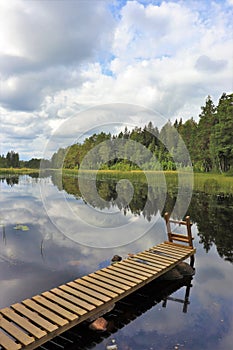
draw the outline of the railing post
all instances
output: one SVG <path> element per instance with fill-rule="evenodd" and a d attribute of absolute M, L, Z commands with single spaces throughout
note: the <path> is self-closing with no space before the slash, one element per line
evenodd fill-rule
<path fill-rule="evenodd" d="M 167 211 L 164 216 L 165 218 L 167 230 L 168 238 L 169 241 L 172 242 L 172 235 L 170 223 L 169 218 L 169 214 Z"/>
<path fill-rule="evenodd" d="M 190 247 L 194 248 L 193 247 L 193 239 L 191 229 L 190 216 L 186 216 L 186 220 L 187 230 L 188 238 Z"/>

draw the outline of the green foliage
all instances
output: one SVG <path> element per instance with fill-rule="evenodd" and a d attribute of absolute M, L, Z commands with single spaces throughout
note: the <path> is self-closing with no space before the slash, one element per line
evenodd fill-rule
<path fill-rule="evenodd" d="M 26 225 L 18 224 L 14 227 L 15 230 L 28 231 L 29 229 L 30 228 Z"/>
<path fill-rule="evenodd" d="M 136 127 L 130 131 L 126 128 L 117 135 L 106 134 L 103 132 L 87 137 L 82 144 L 75 144 L 65 149 L 59 149 L 52 157 L 51 163 L 53 168 L 79 169 L 81 162 L 84 168 L 92 170 L 96 169 L 131 171 L 140 169 L 147 170 L 160 170 L 173 171 L 179 168 L 189 168 L 193 167 L 194 171 L 207 172 L 216 171 L 231 173 L 233 166 L 233 94 L 227 95 L 224 93 L 220 99 L 217 107 L 214 106 L 210 96 L 207 97 L 205 104 L 201 109 L 200 119 L 198 123 L 192 118 L 183 123 L 182 118 L 172 125 L 170 120 L 162 127 L 160 131 L 155 127 L 151 121 L 144 128 Z M 114 140 L 122 140 L 117 145 L 121 148 L 119 153 L 123 155 L 123 159 L 115 157 Z M 148 151 L 148 156 L 145 155 L 140 148 L 135 147 L 134 143 L 143 145 Z"/>
<path fill-rule="evenodd" d="M 199 115 L 200 119 L 197 130 L 197 139 L 196 137 L 197 148 L 199 151 L 196 155 L 196 160 L 202 162 L 202 164 L 204 171 L 208 172 L 213 169 L 212 168 L 213 166 L 210 151 L 210 145 L 211 133 L 216 123 L 217 118 L 216 113 L 216 109 L 212 101 L 210 96 L 208 96 L 206 102 L 205 106 L 201 107 L 202 111 L 203 112 Z"/>
<path fill-rule="evenodd" d="M 15 169 L 17 173 L 18 172 L 22 172 L 19 170 L 23 170 L 23 172 L 27 171 L 27 169 L 39 169 L 41 164 L 41 161 L 43 161 L 43 165 L 46 169 L 47 168 L 51 166 L 51 162 L 49 160 L 43 159 L 33 158 L 27 161 L 19 159 L 19 154 L 13 151 L 11 151 L 7 153 L 6 158 L 4 155 L 0 155 L 0 169 L 7 169 L 3 171 L 6 172 L 14 172 Z"/>
<path fill-rule="evenodd" d="M 223 93 L 216 108 L 214 105 L 209 95 L 206 101 L 205 106 L 201 107 L 202 113 L 199 115 L 200 119 L 197 124 L 192 118 L 183 124 L 176 121 L 175 125 L 183 139 L 188 149 L 193 165 L 194 171 L 207 172 L 228 172 L 230 175 L 233 170 L 233 94 L 229 94 Z"/>
<path fill-rule="evenodd" d="M 27 161 L 20 161 L 20 167 L 23 167 L 31 169 L 39 169 L 40 167 L 41 159 L 33 158 L 31 160 Z"/>
<path fill-rule="evenodd" d="M 233 94 L 227 95 L 224 93 L 220 99 L 217 109 L 217 119 L 211 134 L 210 143 L 210 149 L 213 162 L 215 169 L 219 169 L 221 172 L 225 172 L 230 171 L 233 167 Z"/>
<path fill-rule="evenodd" d="M 8 152 L 6 156 L 7 166 L 8 167 L 18 168 L 20 164 L 19 163 L 19 154 L 14 152 L 15 151 L 11 151 L 9 152 Z"/>
<path fill-rule="evenodd" d="M 0 168 L 7 168 L 7 160 L 4 155 L 0 155 Z"/>
<path fill-rule="evenodd" d="M 187 172 L 180 173 L 181 179 L 177 177 L 177 172 L 156 172 L 158 173 L 150 172 L 146 174 L 141 171 L 126 172 L 114 171 L 100 171 L 92 177 L 94 172 L 88 172 L 84 174 L 86 181 L 82 184 L 85 186 L 84 191 L 87 195 L 89 205 L 101 209 L 110 208 L 113 206 L 120 209 L 126 216 L 129 211 L 136 216 L 143 215 L 149 222 L 162 207 L 161 213 L 162 217 L 166 211 L 172 212 L 177 201 L 178 185 L 186 187 Z M 233 242 L 232 238 L 233 222 L 229 219 L 232 215 L 232 209 L 233 179 L 219 174 L 201 173 L 203 174 L 195 174 L 193 195 L 187 213 L 197 225 L 198 240 L 202 243 L 206 251 L 210 250 L 212 245 L 215 245 L 220 256 L 229 262 L 233 262 Z M 53 183 L 62 191 L 64 190 L 78 199 L 83 198 L 79 187 L 80 183 L 76 176 L 64 175 L 62 179 L 62 186 L 60 186 L 60 177 L 53 174 L 52 179 Z M 122 187 L 120 193 L 118 186 L 120 179 L 128 179 L 128 181 L 121 183 Z M 93 191 L 89 191 L 94 182 L 98 195 Z M 128 200 L 128 193 L 133 190 L 132 200 Z M 164 174 L 166 179 L 164 184 Z M 148 187 L 148 178 L 150 184 Z"/>
<path fill-rule="evenodd" d="M 85 139 L 83 143 L 74 144 L 66 148 L 60 148 L 53 155 L 50 161 L 33 158 L 28 161 L 19 161 L 19 154 L 13 151 L 8 152 L 6 156 L 0 156 L 0 168 L 24 168 L 39 169 L 41 164 L 43 168 L 79 170 L 81 163 L 85 169 L 96 170 L 100 169 L 105 170 L 113 170 L 132 171 L 141 169 L 146 170 L 160 170 L 173 171 L 179 168 L 193 168 L 195 172 L 223 172 L 228 174 L 229 176 L 233 174 L 233 94 L 229 94 L 223 93 L 217 106 L 214 105 L 210 96 L 206 98 L 205 105 L 201 107 L 201 111 L 198 123 L 192 118 L 184 122 L 181 120 L 175 120 L 173 126 L 170 120 L 159 130 L 156 128 L 151 120 L 144 128 L 136 127 L 129 131 L 127 127 L 116 135 L 107 134 L 103 132 L 96 133 Z M 122 149 L 117 153 L 115 147 L 115 141 L 121 141 L 116 145 Z M 141 143 L 142 148 L 134 146 Z M 122 155 L 121 158 L 117 157 L 118 153 Z M 144 148 L 146 152 L 142 151 Z"/>

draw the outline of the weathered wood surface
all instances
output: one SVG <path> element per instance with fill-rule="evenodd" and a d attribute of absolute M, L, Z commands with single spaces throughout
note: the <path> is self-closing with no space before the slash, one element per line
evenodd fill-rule
<path fill-rule="evenodd" d="M 46 292 L 0 310 L 0 348 L 7 350 L 23 349 L 27 350 L 34 349 L 74 326 L 106 310 L 118 301 L 128 295 L 170 270 L 180 262 L 196 254 L 194 248 L 168 242 L 160 244 L 117 263 L 75 280 Z"/>
<path fill-rule="evenodd" d="M 169 214 L 170 213 L 166 212 L 164 217 L 166 222 L 168 238 L 169 242 L 173 242 L 176 241 L 184 243 L 186 243 L 190 246 L 189 247 L 193 248 L 193 239 L 191 229 L 192 224 L 189 216 L 186 216 L 186 217 L 185 221 L 181 220 L 175 220 L 171 219 Z M 172 232 L 171 225 L 172 224 L 174 224 L 179 226 L 182 225 L 186 226 L 186 234 L 176 233 L 177 232 Z"/>

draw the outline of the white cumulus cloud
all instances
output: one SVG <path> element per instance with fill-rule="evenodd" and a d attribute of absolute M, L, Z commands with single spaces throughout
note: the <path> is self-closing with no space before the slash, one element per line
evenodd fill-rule
<path fill-rule="evenodd" d="M 125 103 L 141 105 L 154 110 L 163 115 L 165 119 L 197 117 L 207 95 L 211 95 L 216 104 L 223 92 L 232 92 L 233 51 L 232 26 L 232 1 L 163 1 L 159 2 L 138 0 L 121 2 L 111 1 L 35 1 L 13 0 L 9 3 L 1 1 L 0 6 L 0 69 L 1 87 L 0 100 L 1 122 L 1 152 L 6 152 L 10 149 L 17 149 L 23 158 L 42 156 L 44 144 L 51 134 L 63 121 L 92 106 L 109 103 Z M 78 121 L 82 130 L 94 123 L 102 120 L 91 113 L 89 119 Z M 150 121 L 143 117 L 134 120 L 146 123 Z M 28 146 L 29 137 L 33 142 Z M 103 116 L 104 122 L 108 116 Z"/>

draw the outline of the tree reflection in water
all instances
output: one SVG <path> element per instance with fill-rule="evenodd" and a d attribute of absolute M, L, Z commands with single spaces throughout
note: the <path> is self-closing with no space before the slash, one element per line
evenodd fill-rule
<path fill-rule="evenodd" d="M 220 257 L 232 263 L 233 263 L 233 242 L 232 238 L 233 226 L 233 221 L 229 219 L 232 217 L 233 203 L 233 196 L 221 196 L 214 194 L 209 194 L 202 192 L 194 191 L 189 207 L 186 214 L 190 215 L 191 221 L 197 225 L 200 241 L 207 253 L 213 244 L 215 244 Z M 173 182 L 169 181 L 166 188 L 157 183 L 149 187 L 145 181 L 132 181 L 134 191 L 132 199 L 127 205 L 123 194 L 118 198 L 116 189 L 119 179 L 103 179 L 97 180 L 95 184 L 100 197 L 92 196 L 91 190 L 86 201 L 91 205 L 101 210 L 108 209 L 115 206 L 125 214 L 130 213 L 143 216 L 146 220 L 151 221 L 152 217 L 156 215 L 159 209 L 164 202 L 164 198 L 166 198 L 161 215 L 163 216 L 166 211 L 171 213 L 176 202 L 177 196 L 177 182 L 176 178 Z M 82 198 L 77 177 L 71 176 L 63 176 L 61 182 L 54 172 L 51 179 L 59 190 L 65 190 L 68 194 L 72 194 L 78 199 Z M 127 194 L 129 184 L 125 182 L 125 193 Z M 86 183 L 87 188 L 93 180 L 90 178 Z"/>
<path fill-rule="evenodd" d="M 197 234 L 200 238 L 200 242 L 207 253 L 213 245 L 216 245 L 219 256 L 233 264 L 233 242 L 232 238 L 233 226 L 233 221 L 231 220 L 233 209 L 233 196 L 215 193 L 216 187 L 208 188 L 208 194 L 200 191 L 194 191 L 192 197 L 189 207 L 186 214 L 190 215 L 192 223 L 196 223 L 198 230 Z M 88 198 L 88 203 L 94 207 L 103 210 L 115 206 L 125 214 L 126 216 L 128 212 L 137 215 L 142 215 L 146 220 L 151 221 L 152 217 L 156 215 L 166 195 L 166 200 L 161 215 L 167 212 L 171 213 L 176 202 L 177 196 L 177 179 L 173 177 L 167 183 L 167 188 L 162 188 L 158 182 L 148 188 L 144 178 L 137 179 L 133 182 L 134 191 L 132 199 L 128 205 L 124 197 L 124 191 L 121 192 L 121 196 L 118 198 L 116 189 L 119 179 L 101 179 L 96 182 L 97 191 L 102 201 L 90 194 Z M 72 194 L 78 199 L 83 198 L 79 188 L 78 178 L 74 176 L 63 176 L 62 181 L 56 172 L 52 172 L 51 178 L 53 183 L 60 191 L 65 190 L 68 194 Z M 19 184 L 19 175 L 9 175 L 7 176 L 1 176 L 0 180 L 2 183 L 6 180 L 7 185 L 12 186 Z M 129 184 L 125 181 L 125 193 L 127 193 Z M 2 225 L 2 232 L 5 241 L 5 229 Z M 85 185 L 88 187 L 92 179 L 88 180 Z M 38 174 L 31 174 L 32 177 L 38 177 Z M 210 193 L 213 188 L 214 194 Z"/>

